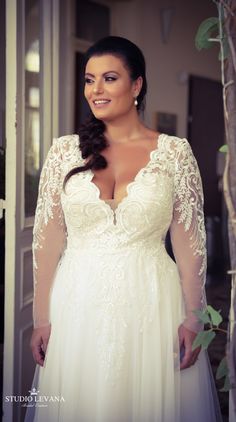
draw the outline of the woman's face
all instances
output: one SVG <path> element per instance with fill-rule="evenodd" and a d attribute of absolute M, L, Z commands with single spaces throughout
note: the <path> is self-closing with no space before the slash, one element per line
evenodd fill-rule
<path fill-rule="evenodd" d="M 132 81 L 128 72 L 121 59 L 110 54 L 106 54 L 104 55 L 91 57 L 87 63 L 85 71 L 85 82 L 84 95 L 95 117 L 101 120 L 108 121 L 124 116 L 128 113 L 135 107 L 134 102 L 135 97 L 137 97 L 141 89 L 142 83 L 142 77 L 139 77 L 136 81 Z"/>

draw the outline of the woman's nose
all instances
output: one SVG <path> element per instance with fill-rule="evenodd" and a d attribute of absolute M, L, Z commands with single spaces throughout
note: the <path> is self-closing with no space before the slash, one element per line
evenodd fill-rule
<path fill-rule="evenodd" d="M 95 94 L 102 93 L 103 91 L 103 86 L 101 82 L 100 83 L 98 82 L 96 83 L 95 83 L 93 87 L 93 91 Z"/>

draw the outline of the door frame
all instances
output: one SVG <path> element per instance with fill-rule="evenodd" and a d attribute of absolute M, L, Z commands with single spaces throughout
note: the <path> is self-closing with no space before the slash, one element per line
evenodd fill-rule
<path fill-rule="evenodd" d="M 30 290 L 24 288 L 28 280 L 28 286 L 31 279 L 25 277 L 24 256 L 30 261 L 31 254 L 32 232 L 34 216 L 25 218 L 24 209 L 24 184 L 25 140 L 24 65 L 25 52 L 24 47 L 24 22 L 25 0 L 8 0 L 6 4 L 6 176 L 5 225 L 6 229 L 5 246 L 5 300 L 4 333 L 3 389 L 3 422 L 22 421 L 22 408 L 5 401 L 6 396 L 21 395 L 27 394 L 30 386 L 21 387 L 24 383 L 23 375 L 26 368 L 22 368 L 23 356 L 26 361 L 28 357 L 32 359 L 29 345 L 24 333 L 32 331 L 33 283 Z M 53 137 L 58 137 L 59 107 L 58 100 L 59 70 L 59 0 L 40 0 L 41 14 L 41 30 L 40 40 L 42 47 L 40 53 L 42 76 L 40 82 L 40 133 L 41 163 L 43 163 Z"/>
<path fill-rule="evenodd" d="M 16 112 L 16 99 L 17 83 L 16 79 L 17 57 L 17 48 L 16 44 L 17 30 L 17 0 L 6 1 L 6 171 L 6 185 L 5 216 L 5 301 L 4 340 L 3 383 L 3 398 L 8 395 L 13 393 L 14 378 L 14 310 L 15 302 L 14 298 L 15 294 L 15 256 L 16 234 L 15 216 L 16 208 L 16 133 L 17 129 Z M 7 421 L 12 421 L 13 415 L 13 407 L 5 404 L 3 399 L 3 410 L 4 413 L 3 420 Z"/>

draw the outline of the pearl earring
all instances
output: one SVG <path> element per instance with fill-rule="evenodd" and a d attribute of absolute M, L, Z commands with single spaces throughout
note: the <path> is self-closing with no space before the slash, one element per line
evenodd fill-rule
<path fill-rule="evenodd" d="M 137 106 L 138 104 L 137 98 L 135 98 L 134 105 Z"/>

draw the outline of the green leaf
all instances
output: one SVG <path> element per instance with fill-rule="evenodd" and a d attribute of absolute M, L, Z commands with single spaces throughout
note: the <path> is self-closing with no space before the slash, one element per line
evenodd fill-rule
<path fill-rule="evenodd" d="M 203 339 L 204 339 L 205 331 L 200 331 L 195 338 L 193 343 L 192 346 L 192 350 L 194 350 L 198 347 L 202 345 Z"/>
<path fill-rule="evenodd" d="M 205 324 L 210 323 L 211 323 L 211 321 L 208 314 L 207 310 L 202 311 L 198 310 L 193 311 L 193 313 L 198 317 L 199 321 Z"/>
<path fill-rule="evenodd" d="M 220 315 L 220 311 L 216 311 L 210 304 L 209 306 L 208 304 L 207 309 L 209 313 L 213 324 L 218 327 L 219 325 L 223 320 L 222 316 Z"/>
<path fill-rule="evenodd" d="M 223 392 L 227 392 L 229 391 L 231 387 L 229 377 L 230 376 L 226 375 L 223 388 L 222 387 L 219 391 Z"/>
<path fill-rule="evenodd" d="M 194 341 L 192 346 L 192 350 L 194 350 L 198 347 L 200 346 L 204 349 L 208 349 L 207 348 L 214 338 L 216 334 L 215 332 L 211 330 L 206 330 L 208 331 L 200 331 L 197 335 Z"/>
<path fill-rule="evenodd" d="M 226 153 L 228 152 L 228 146 L 229 145 L 225 144 L 223 145 L 219 148 L 219 152 Z"/>
<path fill-rule="evenodd" d="M 195 44 L 197 49 L 200 50 L 204 48 L 207 49 L 211 47 L 213 43 L 209 40 L 209 39 L 213 33 L 219 30 L 219 21 L 217 17 L 210 17 L 212 18 L 208 18 L 201 23 L 197 31 L 197 33 L 195 39 Z"/>
<path fill-rule="evenodd" d="M 217 369 L 216 375 L 216 379 L 220 379 L 226 376 L 227 374 L 228 376 L 229 368 L 228 370 L 228 365 L 226 355 L 221 361 Z"/>

